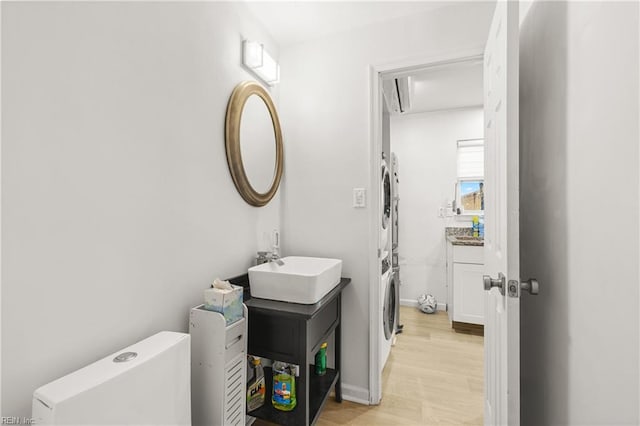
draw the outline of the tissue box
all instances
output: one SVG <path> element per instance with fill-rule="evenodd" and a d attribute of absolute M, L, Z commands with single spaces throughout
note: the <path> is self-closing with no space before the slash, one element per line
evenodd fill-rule
<path fill-rule="evenodd" d="M 232 290 L 223 290 L 215 288 L 209 288 L 204 291 L 204 309 L 221 313 L 224 316 L 227 326 L 243 317 L 243 287 L 234 285 L 232 285 Z"/>

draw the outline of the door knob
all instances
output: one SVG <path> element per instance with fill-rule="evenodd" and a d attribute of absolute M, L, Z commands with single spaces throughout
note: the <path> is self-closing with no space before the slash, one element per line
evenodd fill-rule
<path fill-rule="evenodd" d="M 493 279 L 488 275 L 483 275 L 484 289 L 489 292 L 494 286 L 500 289 L 500 293 L 504 295 L 505 291 L 505 276 L 500 272 L 497 279 Z"/>
<path fill-rule="evenodd" d="M 530 279 L 528 280 L 519 282 L 518 280 L 509 280 L 508 285 L 508 292 L 510 297 L 519 297 L 522 291 L 528 291 L 532 295 L 538 295 L 539 291 L 539 282 L 535 279 Z"/>
<path fill-rule="evenodd" d="M 539 284 L 537 280 L 532 278 L 532 279 L 527 280 L 520 283 L 520 287 L 522 291 L 527 291 L 532 295 L 538 295 L 539 293 Z"/>

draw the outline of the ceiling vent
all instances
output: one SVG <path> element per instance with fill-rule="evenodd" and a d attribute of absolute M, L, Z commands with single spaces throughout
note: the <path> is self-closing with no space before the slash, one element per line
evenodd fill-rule
<path fill-rule="evenodd" d="M 388 111 L 393 114 L 403 114 L 409 112 L 411 108 L 410 93 L 411 82 L 410 77 L 393 78 L 388 80 L 383 80 L 383 91 L 386 104 Z"/>

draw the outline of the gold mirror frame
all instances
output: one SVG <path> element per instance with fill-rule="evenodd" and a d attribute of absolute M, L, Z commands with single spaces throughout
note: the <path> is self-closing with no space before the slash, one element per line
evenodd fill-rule
<path fill-rule="evenodd" d="M 266 205 L 274 196 L 278 189 L 283 171 L 283 147 L 281 126 L 275 106 L 270 96 L 263 86 L 254 81 L 245 81 L 238 84 L 234 89 L 229 100 L 226 113 L 225 128 L 225 144 L 228 167 L 237 190 L 245 201 L 251 205 L 258 207 Z M 256 95 L 262 99 L 270 114 L 274 132 L 276 149 L 275 173 L 269 190 L 264 193 L 257 192 L 251 184 L 247 176 L 242 159 L 240 144 L 240 127 L 243 109 L 250 95 Z"/>

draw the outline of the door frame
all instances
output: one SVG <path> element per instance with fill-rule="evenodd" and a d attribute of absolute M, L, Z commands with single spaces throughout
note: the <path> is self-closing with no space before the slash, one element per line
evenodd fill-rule
<path fill-rule="evenodd" d="M 437 55 L 432 55 L 383 64 L 370 65 L 369 70 L 370 108 L 370 132 L 369 157 L 370 183 L 369 252 L 369 382 L 369 404 L 374 405 L 379 404 L 382 396 L 382 380 L 380 356 L 380 340 L 383 332 L 382 313 L 378 307 L 381 303 L 382 293 L 380 295 L 381 279 L 379 253 L 380 247 L 380 230 L 379 221 L 381 216 L 380 201 L 381 186 L 380 171 L 380 164 L 382 152 L 382 124 L 383 106 L 382 81 L 383 77 L 390 74 L 399 75 L 406 74 L 429 68 L 474 60 L 483 60 L 485 43 L 470 48 Z"/>

